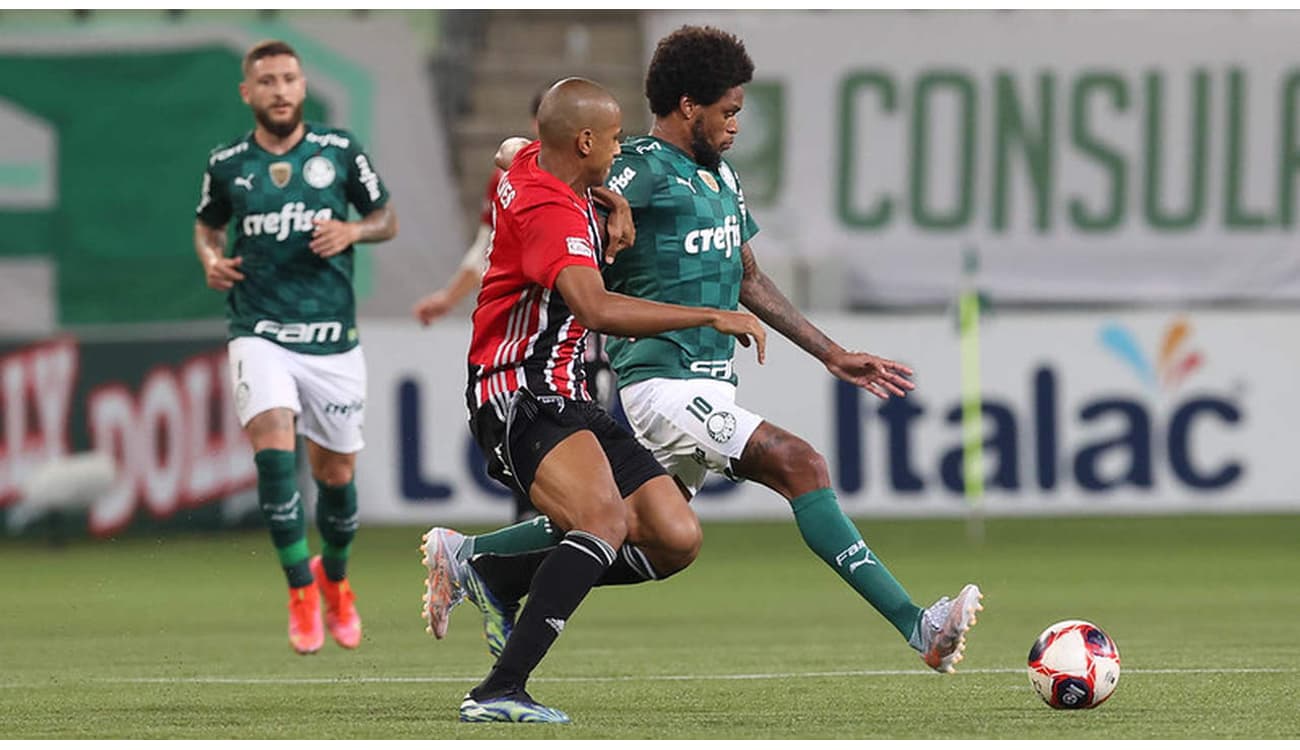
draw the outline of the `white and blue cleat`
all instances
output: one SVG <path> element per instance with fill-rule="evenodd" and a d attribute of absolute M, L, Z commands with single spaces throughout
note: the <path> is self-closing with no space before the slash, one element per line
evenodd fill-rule
<path fill-rule="evenodd" d="M 562 711 L 544 706 L 537 702 L 522 689 L 501 696 L 476 700 L 470 694 L 466 695 L 459 709 L 460 722 L 475 723 L 496 722 L 519 723 L 553 723 L 566 724 L 571 723 L 570 718 Z"/>

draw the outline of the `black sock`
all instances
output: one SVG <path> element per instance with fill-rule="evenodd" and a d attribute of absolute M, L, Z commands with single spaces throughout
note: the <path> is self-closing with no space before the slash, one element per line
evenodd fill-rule
<path fill-rule="evenodd" d="M 616 557 L 614 550 L 605 542 L 592 534 L 577 530 L 567 533 L 561 543 L 549 553 L 534 575 L 527 602 L 495 665 L 485 680 L 470 692 L 475 699 L 490 697 L 523 688 L 529 676 L 545 655 L 579 604 Z"/>
<path fill-rule="evenodd" d="M 516 602 L 528 594 L 534 576 L 542 563 L 554 548 L 516 555 L 480 554 L 471 559 L 470 564 L 483 580 L 490 592 L 501 602 Z M 615 561 L 596 583 L 596 587 L 639 583 L 660 578 L 642 551 L 633 545 L 624 544 L 619 550 Z"/>

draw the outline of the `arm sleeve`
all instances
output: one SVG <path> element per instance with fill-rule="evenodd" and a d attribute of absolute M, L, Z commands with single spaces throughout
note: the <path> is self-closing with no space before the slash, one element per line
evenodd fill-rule
<path fill-rule="evenodd" d="M 528 279 L 548 289 L 553 289 L 556 277 L 564 268 L 574 265 L 586 266 L 598 270 L 595 250 L 590 239 L 588 222 L 582 211 L 575 206 L 556 201 L 549 201 L 532 206 L 521 212 L 519 219 L 521 244 L 527 249 L 523 257 L 523 272 Z"/>
<path fill-rule="evenodd" d="M 348 201 L 364 216 L 386 205 L 389 199 L 389 194 L 373 165 L 371 160 L 354 137 L 350 137 L 352 147 L 348 152 L 348 174 L 345 188 Z"/>
<path fill-rule="evenodd" d="M 232 210 L 226 185 L 214 175 L 214 167 L 210 165 L 205 171 L 202 179 L 200 200 L 196 208 L 196 217 L 206 225 L 215 229 L 226 225 L 232 214 Z"/>
<path fill-rule="evenodd" d="M 606 186 L 626 199 L 633 210 L 644 208 L 650 204 L 653 192 L 655 176 L 651 171 L 645 159 L 634 153 L 630 154 L 625 151 L 620 153 L 614 160 Z"/>
<path fill-rule="evenodd" d="M 738 202 L 741 213 L 741 234 L 742 244 L 748 241 L 758 234 L 760 228 L 748 209 L 739 176 L 734 170 L 731 170 L 736 183 L 736 190 L 738 198 Z"/>

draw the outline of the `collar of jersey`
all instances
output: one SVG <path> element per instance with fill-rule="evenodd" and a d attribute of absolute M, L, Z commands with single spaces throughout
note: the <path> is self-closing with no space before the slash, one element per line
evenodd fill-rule
<path fill-rule="evenodd" d="M 304 121 L 304 130 L 301 139 L 289 149 L 281 154 L 276 154 L 267 150 L 256 141 L 255 134 L 255 130 L 250 130 L 246 138 L 252 148 L 256 148 L 262 153 L 271 158 L 286 158 L 300 147 L 307 139 L 307 135 L 315 131 L 312 123 Z"/>
<path fill-rule="evenodd" d="M 717 171 L 715 170 L 710 170 L 696 161 L 693 156 L 674 144 L 651 134 L 646 134 L 647 137 L 661 144 L 662 148 L 674 152 L 687 160 L 692 167 L 698 170 Z"/>

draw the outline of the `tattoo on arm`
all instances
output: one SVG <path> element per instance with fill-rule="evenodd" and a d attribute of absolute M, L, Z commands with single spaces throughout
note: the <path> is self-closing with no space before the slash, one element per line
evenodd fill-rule
<path fill-rule="evenodd" d="M 840 347 L 810 322 L 759 268 L 749 244 L 745 242 L 741 250 L 744 273 L 741 287 L 740 302 L 765 323 L 820 361 L 824 361 L 829 354 Z"/>

